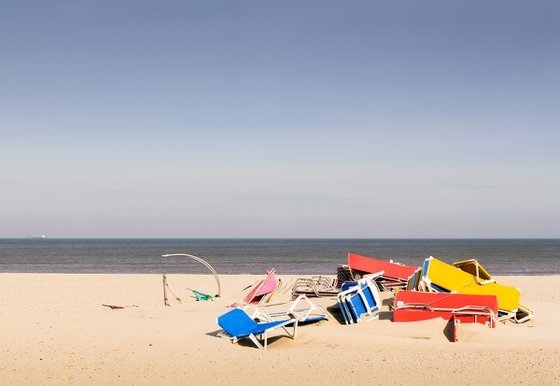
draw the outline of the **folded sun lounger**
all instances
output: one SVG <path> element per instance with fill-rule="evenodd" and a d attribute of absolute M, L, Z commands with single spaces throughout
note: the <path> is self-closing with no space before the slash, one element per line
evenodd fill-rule
<path fill-rule="evenodd" d="M 455 292 L 463 294 L 493 295 L 497 296 L 499 312 L 500 317 L 505 318 L 509 318 L 515 315 L 519 308 L 520 292 L 517 288 L 498 284 L 479 266 L 475 267 L 472 263 L 466 264 L 460 264 L 461 268 L 447 264 L 437 259 L 431 257 L 426 259 L 422 268 L 422 274 L 419 285 L 419 289 L 428 292 Z M 479 276 L 475 275 L 473 270 L 478 270 Z"/>
<path fill-rule="evenodd" d="M 487 326 L 491 328 L 495 327 L 498 314 L 498 303 L 496 295 L 476 295 L 452 293 L 440 293 L 409 291 L 400 291 L 395 296 L 394 301 L 393 322 L 408 322 L 432 319 L 439 317 L 450 321 L 452 325 L 452 341 L 456 342 L 458 338 L 459 327 L 461 323 L 479 323 Z"/>
<path fill-rule="evenodd" d="M 229 338 L 234 343 L 243 338 L 248 338 L 260 349 L 267 349 L 268 332 L 281 328 L 293 339 L 296 337 L 298 323 L 297 319 L 291 319 L 268 322 L 257 322 L 250 317 L 245 311 L 235 308 L 217 318 L 217 323 L 224 331 L 217 335 Z M 291 334 L 286 327 L 292 325 L 293 331 Z M 261 343 L 257 337 L 261 337 L 263 343 Z"/>
<path fill-rule="evenodd" d="M 375 283 L 375 279 L 383 274 L 383 271 L 377 273 L 365 276 L 356 282 L 347 282 L 342 285 L 341 291 L 336 297 L 346 324 L 357 323 L 364 319 L 369 320 L 376 318 L 381 304 L 378 288 Z"/>
<path fill-rule="evenodd" d="M 264 303 L 268 302 L 276 290 L 278 286 L 278 281 L 277 281 L 275 268 L 271 268 L 270 270 L 266 271 L 266 277 L 262 280 L 254 285 L 249 287 L 250 291 L 244 296 L 242 300 L 231 305 L 230 307 L 234 307 L 243 306 L 247 304 L 258 303 Z"/>
<path fill-rule="evenodd" d="M 450 320 L 453 315 L 463 323 L 479 323 L 494 328 L 498 313 L 498 304 L 496 295 L 470 295 L 454 293 L 436 293 L 412 291 L 400 291 L 395 296 L 394 301 L 393 322 L 406 322 L 424 320 L 440 317 L 446 320 Z"/>

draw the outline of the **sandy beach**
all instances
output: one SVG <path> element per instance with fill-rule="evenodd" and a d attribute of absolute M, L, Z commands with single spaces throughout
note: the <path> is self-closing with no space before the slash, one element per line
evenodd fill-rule
<path fill-rule="evenodd" d="M 197 302 L 190 298 L 185 287 L 213 290 L 212 277 L 202 275 L 169 275 L 169 283 L 184 303 L 163 307 L 161 275 L 0 274 L 0 348 L 2 355 L 0 366 L 1 383 L 8 385 L 89 385 L 282 384 L 552 384 L 560 381 L 560 276 L 498 277 L 499 282 L 521 288 L 523 302 L 536 311 L 535 319 L 524 324 L 500 323 L 494 330 L 478 325 L 463 325 L 461 331 L 461 341 L 452 344 L 442 331 L 446 322 L 440 319 L 414 323 L 393 323 L 386 304 L 377 320 L 346 327 L 333 317 L 328 321 L 300 327 L 295 340 L 285 337 L 270 340 L 268 351 L 258 350 L 248 342 L 237 345 L 215 335 L 219 329 L 214 319 L 227 310 L 226 306 L 238 300 L 242 289 L 258 280 L 261 276 L 239 275 L 221 276 L 223 297 L 211 302 Z M 323 298 L 318 302 L 334 311 L 336 300 Z M 137 305 L 119 310 L 111 310 L 101 304 Z M 287 283 L 295 277 L 281 276 Z"/>

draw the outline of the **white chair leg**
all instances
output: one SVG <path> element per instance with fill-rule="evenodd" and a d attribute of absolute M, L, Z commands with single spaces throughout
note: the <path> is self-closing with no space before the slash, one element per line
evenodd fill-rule
<path fill-rule="evenodd" d="M 249 337 L 257 347 L 259 349 L 266 349 L 266 336 L 265 339 L 265 344 L 264 348 L 263 346 L 258 340 L 255 336 L 256 335 L 251 334 Z"/>

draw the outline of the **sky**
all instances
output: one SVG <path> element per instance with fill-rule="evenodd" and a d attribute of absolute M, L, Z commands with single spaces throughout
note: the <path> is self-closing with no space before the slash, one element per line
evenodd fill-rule
<path fill-rule="evenodd" d="M 70 1 L 0 1 L 0 237 L 46 236 L 51 237 L 560 237 L 560 4 L 554 1 L 326 1 Z"/>

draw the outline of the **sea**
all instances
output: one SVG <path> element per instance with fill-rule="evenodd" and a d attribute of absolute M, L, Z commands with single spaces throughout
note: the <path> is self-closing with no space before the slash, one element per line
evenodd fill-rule
<path fill-rule="evenodd" d="M 560 275 L 560 239 L 334 239 L 330 238 L 314 239 L 245 239 L 239 238 L 223 239 L 72 239 L 27 238 L 23 239 L 0 239 L 0 272 L 39 273 L 168 273 L 202 274 L 209 273 L 206 266 L 181 256 L 163 258 L 162 254 L 184 253 L 194 255 L 207 261 L 220 274 L 262 274 L 271 267 L 276 268 L 278 274 L 336 274 L 337 265 L 347 263 L 347 253 L 351 252 L 366 256 L 418 266 L 430 255 L 448 263 L 475 258 L 493 275 Z"/>

